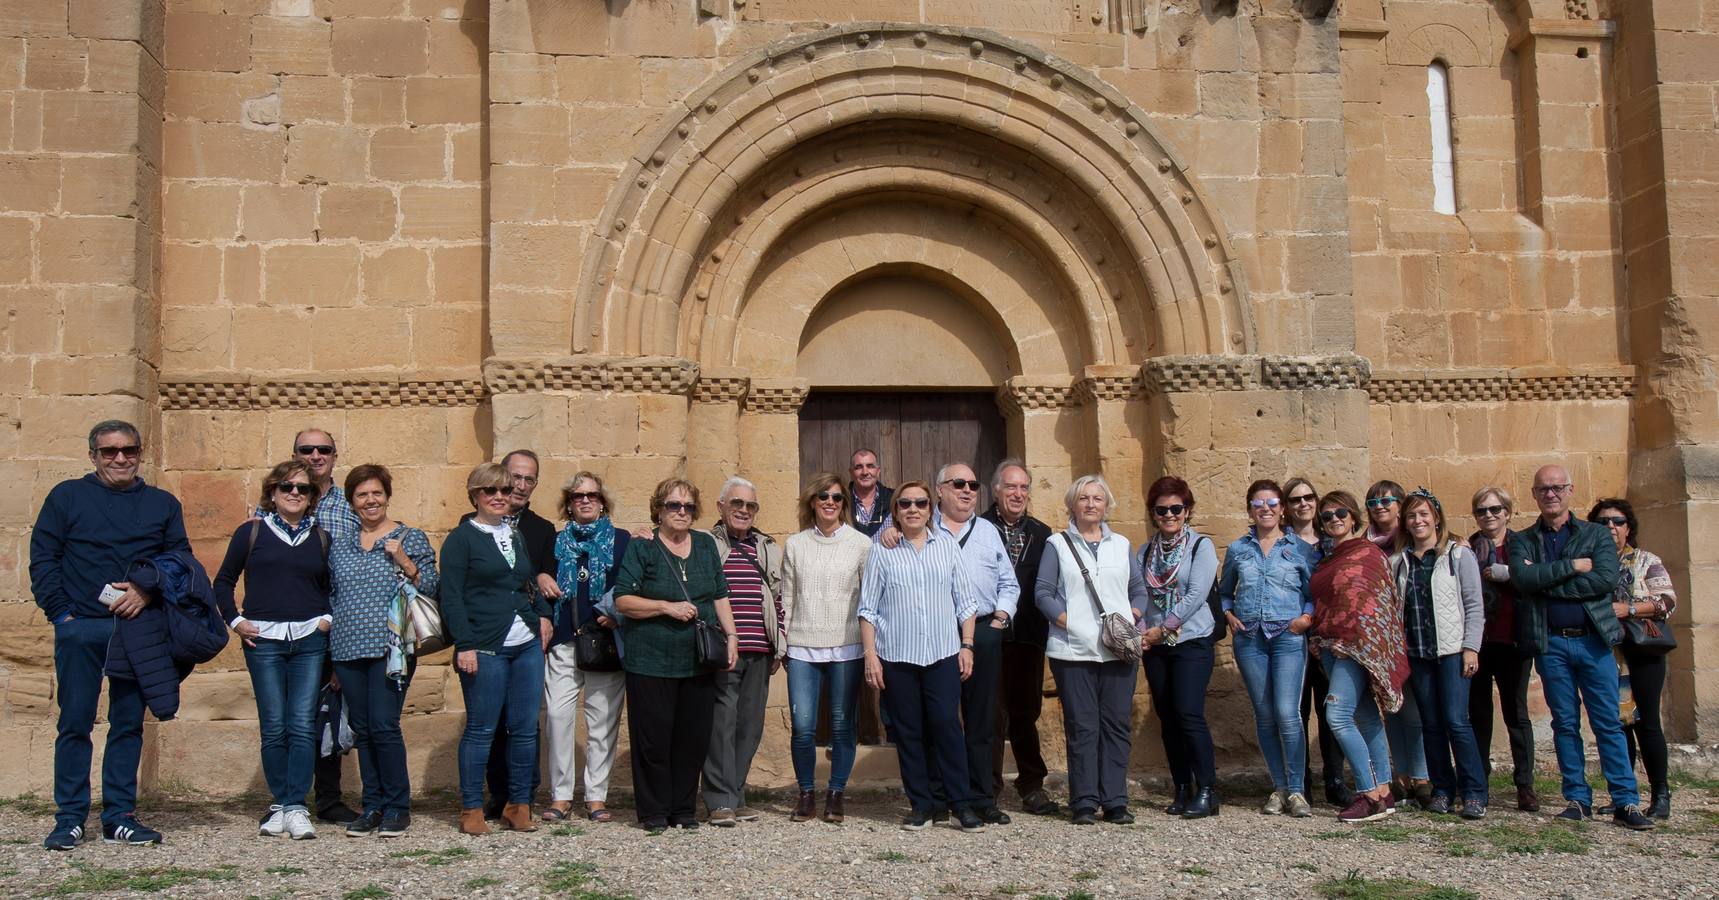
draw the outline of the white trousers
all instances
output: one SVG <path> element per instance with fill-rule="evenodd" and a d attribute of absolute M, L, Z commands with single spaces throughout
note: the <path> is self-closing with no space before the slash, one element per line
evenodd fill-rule
<path fill-rule="evenodd" d="M 583 693 L 586 735 L 584 801 L 589 802 L 606 802 L 609 780 L 616 749 L 619 721 L 624 699 L 624 672 L 585 672 L 576 668 L 574 645 L 569 642 L 551 648 L 546 658 L 545 709 L 547 720 L 548 780 L 553 802 L 571 802 L 576 798 L 578 781 L 576 770 L 576 709 Z"/>

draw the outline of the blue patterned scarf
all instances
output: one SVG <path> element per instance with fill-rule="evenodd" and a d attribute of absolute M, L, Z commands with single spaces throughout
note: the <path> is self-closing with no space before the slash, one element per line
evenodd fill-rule
<path fill-rule="evenodd" d="M 599 600 L 608 590 L 607 580 L 608 571 L 614 560 L 615 530 L 611 521 L 606 515 L 588 524 L 570 523 L 558 534 L 554 550 L 558 566 L 557 581 L 563 595 L 563 602 L 576 599 L 579 595 L 579 582 L 589 585 L 587 596 L 594 601 Z"/>

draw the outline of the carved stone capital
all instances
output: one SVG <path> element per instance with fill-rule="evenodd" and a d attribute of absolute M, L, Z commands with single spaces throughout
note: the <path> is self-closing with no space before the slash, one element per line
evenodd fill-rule
<path fill-rule="evenodd" d="M 1054 410 L 1076 405 L 1081 401 L 1075 384 L 1068 381 L 1033 379 L 1023 376 L 1009 378 L 997 391 L 997 401 L 1001 412 L 1008 417 L 1020 416 L 1024 411 L 1039 410 Z"/>
<path fill-rule="evenodd" d="M 1144 392 L 1141 380 L 1141 369 L 1137 366 L 1088 366 L 1085 370 L 1085 375 L 1076 386 L 1076 402 L 1085 403 L 1103 401 L 1129 401 L 1139 399 Z"/>
<path fill-rule="evenodd" d="M 1242 390 L 1257 387 L 1259 383 L 1259 357 L 1242 356 L 1191 355 L 1154 358 L 1146 361 L 1142 367 L 1141 380 L 1148 394 Z"/>
<path fill-rule="evenodd" d="M 746 394 L 751 381 L 745 370 L 725 368 L 705 368 L 700 371 L 698 379 L 693 388 L 692 395 L 695 402 L 708 403 L 736 402 Z"/>
<path fill-rule="evenodd" d="M 802 379 L 772 378 L 753 378 L 745 395 L 743 409 L 747 414 L 797 415 L 810 390 L 810 382 Z"/>

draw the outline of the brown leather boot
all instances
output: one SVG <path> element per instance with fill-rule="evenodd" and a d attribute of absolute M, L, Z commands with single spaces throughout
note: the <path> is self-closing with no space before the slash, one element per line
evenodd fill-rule
<path fill-rule="evenodd" d="M 840 824 L 844 821 L 843 800 L 843 792 L 835 791 L 826 791 L 823 820 L 829 823 Z"/>
<path fill-rule="evenodd" d="M 469 835 L 488 835 L 491 831 L 484 818 L 482 806 L 462 809 L 459 819 L 459 828 L 462 833 Z"/>
<path fill-rule="evenodd" d="M 798 799 L 790 818 L 794 822 L 802 822 L 810 820 L 815 817 L 815 792 L 810 790 L 799 791 Z"/>
<path fill-rule="evenodd" d="M 512 831 L 529 832 L 536 831 L 538 827 L 532 817 L 529 804 L 521 803 L 509 803 L 504 806 L 502 817 L 502 822 L 505 828 Z"/>

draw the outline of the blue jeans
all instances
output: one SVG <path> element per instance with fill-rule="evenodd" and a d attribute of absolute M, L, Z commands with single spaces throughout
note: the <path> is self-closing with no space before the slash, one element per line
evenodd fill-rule
<path fill-rule="evenodd" d="M 387 662 L 385 656 L 347 661 L 335 661 L 334 668 L 339 678 L 362 777 L 362 811 L 389 814 L 410 812 L 410 789 L 406 754 L 400 722 L 404 699 L 416 661 L 408 657 L 406 681 L 398 682 L 386 677 Z"/>
<path fill-rule="evenodd" d="M 796 777 L 800 791 L 814 791 L 815 783 L 817 721 L 823 684 L 828 684 L 830 696 L 831 761 L 828 785 L 829 791 L 844 791 L 856 757 L 856 740 L 853 724 L 863 660 L 817 663 L 790 658 L 786 660 L 792 733 L 791 752 Z"/>
<path fill-rule="evenodd" d="M 115 627 L 115 619 L 105 618 L 74 618 L 54 626 L 54 659 L 59 712 L 54 753 L 54 796 L 57 824 L 83 824 L 91 807 L 90 770 L 93 753 L 91 734 L 95 724 L 108 645 Z M 108 679 L 108 726 L 102 772 L 102 823 L 110 824 L 132 814 L 135 810 L 138 766 L 141 758 L 144 700 L 136 681 Z"/>
<path fill-rule="evenodd" d="M 482 807 L 486 764 L 505 707 L 507 719 L 508 803 L 529 803 L 534 784 L 539 717 L 545 674 L 545 661 L 540 641 L 534 640 L 511 647 L 504 647 L 493 653 L 477 652 L 478 668 L 474 674 L 459 673 L 468 718 L 457 750 L 462 808 Z"/>
<path fill-rule="evenodd" d="M 318 754 L 315 724 L 328 646 L 327 634 L 318 631 L 298 640 L 256 639 L 256 646 L 243 648 L 257 704 L 264 776 L 274 802 L 287 810 L 306 809 L 305 800 L 312 786 L 312 777 Z"/>
<path fill-rule="evenodd" d="M 1329 691 L 1326 701 L 1327 721 L 1355 776 L 1357 791 L 1366 792 L 1391 781 L 1391 760 L 1382 715 L 1371 689 L 1371 677 L 1366 669 L 1351 659 L 1324 652 L 1321 661 L 1329 680 Z"/>
<path fill-rule="evenodd" d="M 1551 717 L 1556 755 L 1562 778 L 1562 794 L 1565 799 L 1592 804 L 1592 791 L 1585 778 L 1584 751 L 1580 729 L 1582 705 L 1587 708 L 1590 727 L 1595 735 L 1602 769 L 1614 804 L 1627 805 L 1639 803 L 1637 783 L 1619 718 L 1618 670 L 1613 652 L 1599 636 L 1591 632 L 1579 637 L 1570 638 L 1548 634 L 1546 649 L 1536 660 Z"/>
<path fill-rule="evenodd" d="M 1391 757 L 1398 775 L 1419 781 L 1426 781 L 1429 777 L 1424 741 L 1422 737 L 1422 721 L 1417 701 L 1411 688 L 1405 684 L 1403 705 L 1397 713 L 1387 714 L 1385 722 Z"/>
<path fill-rule="evenodd" d="M 1487 802 L 1488 794 L 1484 768 L 1469 718 L 1470 679 L 1462 675 L 1462 652 L 1431 660 L 1411 658 L 1410 685 L 1416 696 L 1421 715 L 1423 743 L 1434 795 L 1450 798 L 1460 795 L 1461 800 Z"/>
<path fill-rule="evenodd" d="M 1304 729 L 1299 713 L 1299 703 L 1307 661 L 1305 636 L 1285 631 L 1267 640 L 1257 626 L 1253 631 L 1235 633 L 1233 650 L 1234 657 L 1253 706 L 1259 743 L 1276 790 L 1303 794 L 1306 751 Z"/>

